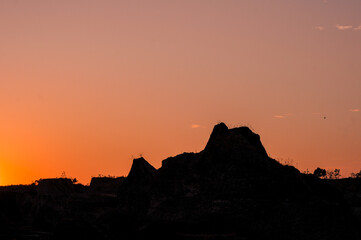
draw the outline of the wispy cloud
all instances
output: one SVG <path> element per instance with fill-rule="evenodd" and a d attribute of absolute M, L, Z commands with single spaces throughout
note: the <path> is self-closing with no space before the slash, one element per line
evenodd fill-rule
<path fill-rule="evenodd" d="M 286 113 L 286 114 L 275 115 L 272 117 L 279 119 L 283 119 L 291 115 L 290 113 Z"/>
<path fill-rule="evenodd" d="M 336 27 L 338 30 L 346 30 L 351 29 L 354 27 L 351 25 L 341 25 L 337 24 Z"/>
<path fill-rule="evenodd" d="M 360 109 L 354 108 L 356 109 L 349 109 L 350 112 L 360 112 Z"/>
<path fill-rule="evenodd" d="M 361 23 L 360 25 L 354 28 L 354 30 L 361 30 Z"/>
<path fill-rule="evenodd" d="M 191 128 L 195 129 L 196 128 L 200 128 L 201 126 L 197 124 L 193 124 L 192 123 Z"/>
<path fill-rule="evenodd" d="M 321 31 L 325 29 L 323 26 L 315 26 L 313 29 Z"/>

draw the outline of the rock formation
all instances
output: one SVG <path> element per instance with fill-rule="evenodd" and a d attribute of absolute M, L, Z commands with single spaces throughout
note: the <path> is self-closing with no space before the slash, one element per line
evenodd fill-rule
<path fill-rule="evenodd" d="M 124 186 L 128 182 L 129 186 L 122 188 L 119 193 L 120 198 L 128 198 L 120 204 L 131 211 L 126 213 L 147 221 L 140 228 L 162 226 L 177 232 L 181 232 L 194 235 L 207 233 L 222 234 L 234 234 L 245 239 L 255 239 L 272 236 L 278 239 L 312 239 L 324 234 L 331 235 L 336 239 L 341 239 L 348 233 L 352 236 L 356 234 L 354 228 L 345 220 L 351 217 L 340 195 L 337 191 L 321 194 L 319 189 L 327 188 L 320 183 L 318 179 L 303 176 L 298 170 L 290 166 L 284 166 L 269 157 L 260 140 L 259 136 L 246 127 L 228 129 L 224 122 L 216 125 L 204 150 L 198 153 L 185 153 L 163 160 L 161 169 L 155 170 L 143 158 L 135 160 Z"/>
<path fill-rule="evenodd" d="M 269 157 L 260 140 L 259 136 L 246 127 L 229 129 L 223 122 L 215 126 L 203 151 L 196 153 L 185 153 L 163 160 L 161 168 L 155 169 L 143 158 L 134 159 L 130 172 L 126 178 L 93 178 L 90 187 L 72 183 L 70 179 L 56 179 L 40 180 L 39 185 L 0 187 L 0 239 L 130 239 L 193 239 L 249 240 L 258 239 L 288 239 L 292 240 L 305 239 L 360 239 L 360 196 L 361 182 L 352 179 L 335 182 L 320 179 L 312 175 L 302 174 L 293 166 L 285 166 Z"/>

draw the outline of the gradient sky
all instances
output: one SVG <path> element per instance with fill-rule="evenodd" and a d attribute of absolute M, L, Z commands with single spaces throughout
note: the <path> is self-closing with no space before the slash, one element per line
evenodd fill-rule
<path fill-rule="evenodd" d="M 129 1 L 59 0 L 0 0 L 0 185 L 30 183 L 39 178 L 59 177 L 64 170 L 68 177 L 75 177 L 83 183 L 88 183 L 91 177 L 99 174 L 116 176 L 127 175 L 134 157 L 142 155 L 158 169 L 163 159 L 184 152 L 203 150 L 214 124 L 223 121 L 230 127 L 246 125 L 259 134 L 270 157 L 290 162 L 302 171 L 322 167 L 327 169 L 340 168 L 342 176 L 348 177 L 351 172 L 359 172 L 361 166 L 361 0 L 238 0 Z"/>

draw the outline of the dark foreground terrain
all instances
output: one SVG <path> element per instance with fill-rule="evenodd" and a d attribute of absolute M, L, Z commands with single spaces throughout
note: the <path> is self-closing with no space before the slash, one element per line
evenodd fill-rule
<path fill-rule="evenodd" d="M 312 175 L 302 174 L 292 166 L 284 166 L 269 157 L 261 143 L 259 136 L 246 127 L 228 129 L 224 123 L 216 125 L 204 150 L 199 153 L 185 153 L 164 160 L 160 169 L 155 169 L 144 158 L 134 159 L 129 175 L 125 178 L 111 178 L 101 177 L 92 179 L 90 186 L 75 184 L 69 179 L 64 178 L 39 180 L 38 184 L 23 186 L 0 187 L 0 239 L 192 239 L 196 240 L 207 239 L 247 240 L 254 239 L 360 239 L 361 219 L 361 179 L 322 180 Z"/>

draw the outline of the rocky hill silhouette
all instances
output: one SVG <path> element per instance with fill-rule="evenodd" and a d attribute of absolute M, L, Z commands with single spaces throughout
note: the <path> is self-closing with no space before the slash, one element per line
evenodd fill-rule
<path fill-rule="evenodd" d="M 229 129 L 223 122 L 215 126 L 203 151 L 196 153 L 185 153 L 163 160 L 161 168 L 156 169 L 143 158 L 134 159 L 130 172 L 126 178 L 102 179 L 92 179 L 91 186 L 87 187 L 64 180 L 42 182 L 43 185 L 1 189 L 0 194 L 1 218 L 3 238 L 40 239 L 187 239 L 309 239 L 360 239 L 360 220 L 355 212 L 361 201 L 353 199 L 352 205 L 344 193 L 359 188 L 360 182 L 334 184 L 310 175 L 301 174 L 297 169 L 291 166 L 285 166 L 270 158 L 262 144 L 259 136 L 246 127 Z M 5 211 L 17 213 L 11 216 Z M 53 184 L 56 190 L 51 190 Z"/>

